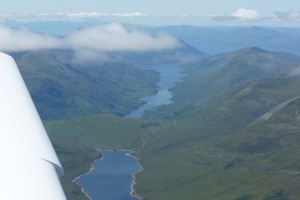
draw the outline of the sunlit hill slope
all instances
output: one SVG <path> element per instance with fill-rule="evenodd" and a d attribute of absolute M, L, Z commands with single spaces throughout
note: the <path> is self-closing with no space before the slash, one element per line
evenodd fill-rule
<path fill-rule="evenodd" d="M 173 104 L 162 106 L 146 113 L 145 119 L 124 119 L 109 115 L 93 115 L 61 121 L 55 121 L 47 123 L 47 129 L 57 145 L 65 148 L 78 149 L 88 146 L 90 152 L 94 152 L 93 148 L 134 149 L 144 169 L 137 177 L 136 191 L 146 199 L 211 199 L 222 200 L 226 199 L 243 200 L 299 199 L 300 176 L 299 159 L 299 111 L 300 81 L 299 70 L 300 58 L 291 54 L 268 51 L 254 47 L 206 58 L 191 64 L 181 66 L 185 69 L 186 77 L 172 89 L 174 97 Z M 70 154 L 63 154 L 59 148 L 59 154 L 63 156 L 63 162 L 67 165 L 70 161 Z M 74 141 L 78 146 L 66 145 L 67 141 Z M 67 189 L 72 184 L 65 183 Z"/>

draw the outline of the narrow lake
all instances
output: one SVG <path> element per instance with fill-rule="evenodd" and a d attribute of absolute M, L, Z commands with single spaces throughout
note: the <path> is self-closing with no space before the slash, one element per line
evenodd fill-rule
<path fill-rule="evenodd" d="M 92 200 L 137 200 L 138 198 L 131 195 L 131 189 L 133 181 L 133 175 L 141 170 L 141 168 L 138 164 L 136 158 L 127 155 L 132 151 L 103 151 L 103 156 L 101 160 L 96 160 L 92 165 L 92 169 L 89 173 L 82 176 L 75 181 L 80 186 L 81 186 L 85 194 Z M 134 110 L 123 118 L 141 118 L 143 115 L 145 110 L 149 110 L 162 105 L 171 103 L 172 93 L 168 90 L 172 87 L 183 77 L 180 67 L 168 64 L 162 65 L 147 66 L 144 68 L 155 70 L 160 73 L 160 81 L 158 84 L 158 93 L 152 96 L 148 96 L 143 99 L 147 102 L 145 104 Z"/>
<path fill-rule="evenodd" d="M 141 167 L 137 163 L 136 158 L 129 155 L 132 151 L 102 151 L 103 155 L 102 159 L 94 161 L 92 164 L 92 170 L 75 181 L 79 186 L 81 186 L 84 192 L 90 199 L 95 200 L 138 200 L 138 198 L 131 195 L 131 186 L 133 182 L 133 175 L 141 170 Z"/>
<path fill-rule="evenodd" d="M 149 110 L 162 105 L 166 105 L 172 103 L 171 98 L 172 98 L 172 94 L 169 90 L 170 88 L 174 86 L 176 82 L 180 81 L 183 76 L 184 76 L 182 73 L 182 69 L 178 66 L 171 64 L 165 64 L 163 65 L 158 65 L 148 66 L 144 67 L 147 69 L 151 69 L 159 72 L 160 74 L 160 82 L 157 84 L 158 88 L 158 93 L 154 95 L 145 97 L 142 99 L 146 101 L 146 103 L 145 104 L 136 109 L 131 111 L 132 112 L 124 117 L 125 118 L 141 118 L 146 110 Z"/>

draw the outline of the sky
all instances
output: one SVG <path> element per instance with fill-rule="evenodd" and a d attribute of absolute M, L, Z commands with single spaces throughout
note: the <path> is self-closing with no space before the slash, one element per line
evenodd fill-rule
<path fill-rule="evenodd" d="M 290 26 L 296 26 L 300 25 L 300 1 L 294 0 L 280 0 L 272 1 L 250 0 L 228 0 L 224 1 L 216 0 L 149 0 L 82 0 L 42 0 L 38 1 L 34 0 L 0 0 L 0 20 L 16 18 L 31 19 L 35 18 L 46 19 L 56 19 L 54 18 L 74 20 L 90 18 L 95 18 L 109 21 L 126 22 L 139 24 L 162 25 L 251 25 Z"/>
<path fill-rule="evenodd" d="M 273 1 L 251 0 L 155 0 L 65 0 L 0 0 L 0 51 L 8 52 L 28 50 L 49 49 L 73 49 L 76 53 L 76 62 L 85 62 L 88 60 L 99 59 L 99 52 L 101 52 L 102 60 L 108 59 L 109 52 L 122 51 L 140 52 L 149 51 L 159 51 L 180 48 L 182 43 L 177 39 L 165 34 L 145 32 L 140 28 L 133 28 L 138 26 L 128 26 L 130 24 L 152 26 L 182 25 L 213 26 L 277 26 L 300 27 L 300 0 L 279 0 Z M 4 25 L 15 22 L 3 23 L 8 20 L 27 21 L 55 21 L 59 20 L 66 21 L 84 21 L 88 19 L 97 19 L 97 26 L 93 27 L 86 26 L 80 29 L 75 29 L 61 37 L 49 34 L 42 34 L 24 27 L 22 22 L 21 27 L 17 28 Z"/>

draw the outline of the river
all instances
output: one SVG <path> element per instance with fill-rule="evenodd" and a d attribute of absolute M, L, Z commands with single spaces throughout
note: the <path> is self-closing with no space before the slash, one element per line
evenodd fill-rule
<path fill-rule="evenodd" d="M 137 200 L 139 198 L 132 195 L 132 190 L 134 179 L 134 174 L 140 171 L 141 169 L 136 159 L 128 154 L 132 151 L 102 151 L 103 155 L 102 159 L 93 162 L 90 172 L 76 179 L 75 181 L 89 198 L 93 200 Z M 141 118 L 143 115 L 145 110 L 149 110 L 162 105 L 171 103 L 172 93 L 168 90 L 172 87 L 183 77 L 180 67 L 168 64 L 162 65 L 147 66 L 146 68 L 158 71 L 160 74 L 160 82 L 157 84 L 158 88 L 158 93 L 154 95 L 145 97 L 144 99 L 146 103 L 137 109 L 134 110 L 129 114 L 123 118 Z"/>

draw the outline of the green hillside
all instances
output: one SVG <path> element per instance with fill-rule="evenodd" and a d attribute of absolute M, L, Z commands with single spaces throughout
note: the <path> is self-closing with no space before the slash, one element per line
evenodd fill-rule
<path fill-rule="evenodd" d="M 275 130 L 270 127 L 255 127 L 256 132 L 249 132 L 248 126 L 255 128 L 252 122 L 279 105 L 300 95 L 300 77 L 283 77 L 281 72 L 297 67 L 300 58 L 265 51 L 257 48 L 243 50 L 226 55 L 212 65 L 200 66 L 196 70 L 194 65 L 191 69 L 200 71 L 195 71 L 186 77 L 184 81 L 174 88 L 175 98 L 175 103 L 148 113 L 148 118 L 156 118 L 160 116 L 171 120 L 169 129 L 165 130 L 163 134 L 158 131 L 160 142 L 153 140 L 153 146 L 148 143 L 141 155 L 146 170 L 138 176 L 142 183 L 137 185 L 137 190 L 148 199 L 299 199 L 299 194 L 296 189 L 298 185 L 298 167 L 297 160 L 298 153 L 297 142 L 288 148 L 281 148 L 272 140 L 267 137 L 269 133 Z M 278 129 L 281 134 L 274 137 L 281 137 L 281 141 L 289 140 L 290 135 L 285 135 L 285 130 Z M 297 128 L 293 127 L 288 121 L 284 127 L 298 133 Z M 290 108 L 286 115 L 294 115 L 291 119 L 295 119 L 297 111 Z M 283 118 L 283 113 L 277 112 L 277 117 Z M 274 154 L 270 155 L 269 148 L 273 148 Z M 294 100 L 290 103 L 296 108 Z M 249 143 L 250 136 L 254 144 Z M 147 187 L 153 183 L 151 189 Z M 158 148 L 158 143 L 163 145 Z M 172 166 L 168 163 L 172 162 Z"/>
<path fill-rule="evenodd" d="M 163 117 L 166 118 L 185 118 L 185 117 L 204 114 L 205 115 L 208 110 L 213 109 L 228 98 L 244 89 L 256 81 L 262 79 L 280 77 L 288 71 L 295 68 L 300 62 L 300 58 L 294 55 L 285 53 L 267 51 L 256 47 L 252 47 L 229 53 L 214 56 L 193 65 L 185 66 L 187 77 L 175 87 L 172 90 L 174 98 L 172 99 L 177 103 L 161 107 L 156 113 L 150 111 L 147 117 L 152 118 L 156 116 L 159 118 Z"/>
<path fill-rule="evenodd" d="M 62 179 L 62 183 L 68 199 L 76 200 L 87 199 L 81 192 L 79 187 L 73 181 L 76 177 L 85 173 L 90 169 L 90 163 L 96 159 L 100 159 L 101 155 L 97 153 L 97 149 L 111 149 L 115 150 L 126 149 L 133 149 L 137 152 L 142 145 L 141 137 L 147 132 L 149 127 L 159 126 L 159 122 L 149 122 L 144 120 L 130 119 L 126 120 L 113 115 L 90 115 L 66 120 L 54 121 L 46 123 L 45 126 L 61 162 L 65 169 L 65 174 Z"/>
<path fill-rule="evenodd" d="M 105 113 L 111 113 L 117 115 L 122 116 L 128 113 L 134 108 L 143 103 L 141 98 L 156 91 L 156 84 L 159 80 L 159 76 L 157 72 L 146 70 L 141 70 L 132 64 L 127 62 L 103 63 L 101 60 L 87 63 L 86 65 L 80 65 L 74 61 L 75 57 L 74 52 L 69 50 L 46 50 L 42 51 L 35 51 L 16 53 L 12 54 L 16 60 L 39 112 L 43 120 L 49 120 L 67 118 L 74 116 Z"/>
<path fill-rule="evenodd" d="M 63 121 L 48 123 L 46 127 L 54 143 L 63 143 L 63 149 L 69 149 L 69 154 L 61 148 L 57 148 L 62 164 L 67 167 L 65 178 L 69 177 L 69 182 L 65 183 L 65 188 L 69 188 L 72 179 L 87 170 L 87 161 L 91 162 L 96 156 L 92 156 L 95 152 L 94 147 L 108 149 L 133 149 L 137 152 L 144 169 L 143 173 L 138 173 L 136 191 L 146 199 L 241 199 L 245 198 L 252 199 L 267 199 L 268 196 L 287 195 L 292 199 L 298 199 L 299 177 L 297 175 L 299 170 L 298 161 L 298 142 L 297 138 L 299 134 L 298 125 L 290 126 L 290 115 L 277 119 L 281 115 L 292 108 L 295 125 L 298 119 L 294 116 L 298 111 L 294 110 L 295 106 L 299 107 L 299 99 L 292 101 L 275 113 L 266 121 L 253 123 L 244 129 L 231 133 L 223 134 L 219 127 L 200 123 L 195 119 L 171 121 L 126 120 L 111 116 L 92 116 Z M 69 167 L 71 162 L 85 164 L 86 168 L 77 169 Z M 146 142 L 144 148 L 138 151 L 144 145 L 142 141 Z M 263 126 L 270 126 L 274 129 L 267 128 Z M 274 133 L 265 131 L 276 130 Z M 90 157 L 83 156 L 86 152 Z M 279 125 L 282 129 L 276 129 Z M 83 150 L 89 147 L 89 151 Z M 74 176 L 68 175 L 70 173 Z"/>
<path fill-rule="evenodd" d="M 279 87 L 277 83 L 281 80 L 269 80 L 269 86 L 276 85 L 264 91 L 259 91 L 263 88 L 252 86 L 253 91 L 244 91 L 235 95 L 212 113 L 207 113 L 206 118 L 191 117 L 187 119 L 173 121 L 162 131 L 155 131 L 153 135 L 149 136 L 144 149 L 141 153 L 141 161 L 145 168 L 144 172 L 138 175 L 138 181 L 137 190 L 147 199 L 269 199 L 299 199 L 299 193 L 299 157 L 298 138 L 300 133 L 297 123 L 299 119 L 298 115 L 299 99 L 291 98 L 299 95 L 299 78 L 292 80 L 280 81 L 289 83 Z M 257 119 L 275 107 L 281 102 L 286 102 L 282 99 L 288 99 L 286 105 L 271 116 L 267 121 L 258 123 Z"/>
<path fill-rule="evenodd" d="M 300 198 L 300 180 L 299 151 L 300 77 L 295 74 L 291 76 L 290 72 L 298 68 L 300 61 L 299 57 L 289 54 L 266 51 L 258 48 L 248 48 L 235 52 L 212 57 L 193 65 L 186 66 L 186 78 L 173 89 L 174 97 L 174 104 L 162 106 L 154 110 L 147 112 L 147 119 L 124 119 L 110 115 L 93 115 L 73 118 L 68 120 L 48 122 L 46 127 L 51 138 L 54 142 L 63 165 L 68 166 L 72 163 L 82 163 L 76 168 L 66 168 L 68 180 L 63 183 L 72 200 L 79 188 L 70 182 L 74 176 L 84 172 L 84 166 L 88 160 L 94 160 L 93 153 L 88 157 L 81 156 L 95 148 L 102 149 L 134 149 L 145 170 L 137 174 L 136 192 L 148 200 L 170 200 L 183 199 L 187 200 L 202 199 L 225 200 L 286 200 L 291 199 L 295 200 Z M 84 152 L 81 154 L 73 154 L 73 152 Z"/>

